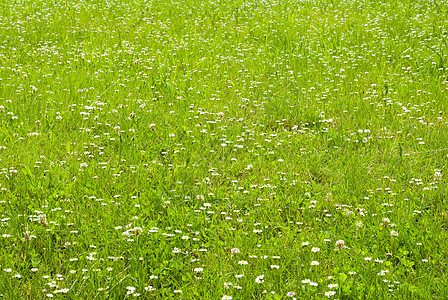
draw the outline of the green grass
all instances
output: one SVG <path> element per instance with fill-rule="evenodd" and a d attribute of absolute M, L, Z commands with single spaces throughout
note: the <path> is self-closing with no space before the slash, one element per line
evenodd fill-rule
<path fill-rule="evenodd" d="M 448 235 L 447 185 L 448 147 L 448 5 L 447 1 L 337 1 L 241 1 L 157 1 L 0 1 L 0 249 L 0 293 L 4 299 L 140 299 L 249 299 L 445 299 L 447 291 Z"/>

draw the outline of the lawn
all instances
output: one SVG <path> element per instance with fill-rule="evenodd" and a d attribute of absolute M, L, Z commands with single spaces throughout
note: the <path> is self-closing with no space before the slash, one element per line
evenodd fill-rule
<path fill-rule="evenodd" d="M 0 0 L 0 249 L 0 293 L 3 299 L 428 299 L 447 298 L 448 228 L 448 2 L 443 0 L 276 0 L 121 0 L 32 0 Z"/>

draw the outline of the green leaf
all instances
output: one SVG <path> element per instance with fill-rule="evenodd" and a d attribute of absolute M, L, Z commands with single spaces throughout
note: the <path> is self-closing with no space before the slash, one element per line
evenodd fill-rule
<path fill-rule="evenodd" d="M 417 292 L 418 290 L 419 289 L 415 286 L 411 285 L 409 285 L 409 291 L 412 292 Z"/>
<path fill-rule="evenodd" d="M 348 276 L 344 273 L 341 273 L 339 277 L 339 279 L 342 283 L 343 282 L 347 279 Z"/>

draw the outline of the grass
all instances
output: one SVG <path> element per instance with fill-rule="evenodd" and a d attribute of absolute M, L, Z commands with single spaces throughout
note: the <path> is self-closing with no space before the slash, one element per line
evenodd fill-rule
<path fill-rule="evenodd" d="M 448 71 L 448 5 L 447 1 L 326 1 L 205 1 L 35 1 L 0 1 L 0 294 L 6 299 L 233 299 L 444 299 L 447 292 L 448 228 L 446 169 L 448 156 Z"/>

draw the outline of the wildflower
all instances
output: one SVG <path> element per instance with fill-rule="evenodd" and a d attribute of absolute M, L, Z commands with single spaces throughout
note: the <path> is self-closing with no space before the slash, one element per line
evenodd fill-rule
<path fill-rule="evenodd" d="M 146 286 L 144 289 L 147 291 L 153 291 L 156 289 L 152 286 Z"/>
<path fill-rule="evenodd" d="M 338 284 L 330 284 L 329 283 L 328 288 L 332 289 L 333 288 L 338 288 Z"/>
<path fill-rule="evenodd" d="M 149 126 L 150 130 L 155 131 L 155 124 L 150 124 Z"/>
<path fill-rule="evenodd" d="M 264 281 L 264 275 L 259 275 L 261 276 L 256 277 L 255 282 L 258 283 L 263 283 Z"/>
<path fill-rule="evenodd" d="M 232 254 L 235 254 L 240 253 L 240 250 L 237 248 L 232 248 L 231 251 Z"/>
<path fill-rule="evenodd" d="M 345 248 L 346 248 L 345 243 L 343 240 L 337 240 L 336 243 L 335 243 L 338 248 L 338 249 Z"/>
<path fill-rule="evenodd" d="M 329 298 L 337 293 L 334 291 L 328 291 L 330 292 L 326 292 L 323 294 Z"/>
<path fill-rule="evenodd" d="M 305 279 L 301 281 L 302 283 L 306 284 L 311 282 L 311 280 L 309 279 Z"/>
<path fill-rule="evenodd" d="M 392 237 L 397 237 L 398 236 L 398 232 L 397 232 L 393 230 L 390 232 L 390 233 Z"/>
<path fill-rule="evenodd" d="M 312 266 L 319 265 L 319 262 L 317 261 L 312 261 L 311 264 Z"/>
<path fill-rule="evenodd" d="M 203 268 L 196 268 L 195 267 L 194 272 L 203 272 Z"/>
<path fill-rule="evenodd" d="M 314 282 L 310 282 L 309 285 L 317 287 L 318 285 L 318 283 Z"/>
<path fill-rule="evenodd" d="M 287 296 L 289 297 L 293 297 L 297 294 L 295 292 L 291 291 L 287 293 Z"/>
<path fill-rule="evenodd" d="M 225 295 L 221 298 L 222 300 L 227 299 L 232 299 L 232 296 Z"/>
<path fill-rule="evenodd" d="M 174 290 L 174 293 L 182 293 L 182 290 Z"/>
<path fill-rule="evenodd" d="M 320 248 L 314 247 L 311 249 L 311 252 L 316 253 L 314 252 L 319 252 L 320 250 Z"/>
<path fill-rule="evenodd" d="M 247 261 L 241 260 L 243 261 L 239 261 L 238 264 L 241 265 L 246 265 L 249 263 Z"/>
<path fill-rule="evenodd" d="M 143 230 L 141 227 L 134 227 L 133 230 L 136 236 L 138 236 L 142 234 Z"/>

